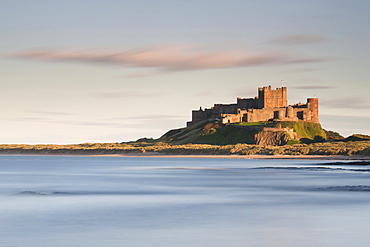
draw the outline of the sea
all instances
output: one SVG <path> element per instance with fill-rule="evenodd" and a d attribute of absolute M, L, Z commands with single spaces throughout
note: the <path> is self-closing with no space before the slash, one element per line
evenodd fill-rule
<path fill-rule="evenodd" d="M 124 247 L 232 247 L 261 246 L 265 247 L 290 246 L 325 247 L 370 246 L 370 167 L 361 165 L 349 165 L 345 163 L 330 164 L 326 161 L 295 159 L 232 159 L 210 158 L 132 157 L 56 156 L 12 156 L 2 155 L 0 159 L 0 247 Z"/>

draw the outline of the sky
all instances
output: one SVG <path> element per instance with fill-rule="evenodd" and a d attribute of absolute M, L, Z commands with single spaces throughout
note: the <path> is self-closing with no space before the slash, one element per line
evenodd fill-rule
<path fill-rule="evenodd" d="M 370 0 L 266 0 L 96 0 L 0 0 L 0 124 L 0 143 L 49 144 L 61 144 L 95 142 L 119 142 L 135 140 L 144 137 L 158 138 L 168 130 L 187 126 L 186 122 L 191 120 L 191 111 L 200 107 L 208 108 L 217 103 L 235 103 L 237 97 L 247 98 L 257 96 L 257 88 L 270 85 L 274 88 L 288 86 L 288 104 L 305 103 L 307 98 L 314 97 L 319 98 L 320 120 L 323 128 L 348 136 L 355 133 L 370 134 L 370 28 Z"/>

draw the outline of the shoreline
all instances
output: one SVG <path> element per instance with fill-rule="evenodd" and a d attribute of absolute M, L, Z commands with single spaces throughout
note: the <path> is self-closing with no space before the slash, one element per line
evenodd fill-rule
<path fill-rule="evenodd" d="M 366 161 L 370 161 L 370 156 L 362 156 L 356 155 L 352 156 L 340 155 L 258 155 L 260 154 L 252 155 L 240 155 L 236 154 L 232 155 L 187 155 L 181 154 L 177 155 L 171 154 L 162 154 L 155 152 L 148 152 L 144 153 L 110 154 L 58 154 L 38 153 L 33 154 L 11 153 L 1 153 L 0 156 L 60 156 L 83 157 L 135 157 L 158 158 L 188 158 L 225 159 L 288 159 L 321 160 L 331 160 Z"/>

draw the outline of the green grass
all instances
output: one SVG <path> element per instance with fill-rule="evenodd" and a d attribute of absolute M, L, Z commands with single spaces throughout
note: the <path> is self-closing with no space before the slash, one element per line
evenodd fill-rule
<path fill-rule="evenodd" d="M 276 122 L 272 125 L 275 127 L 290 128 L 294 130 L 303 140 L 306 139 L 306 141 L 318 141 L 326 139 L 326 134 L 319 123 L 310 122 L 302 121 L 282 121 L 280 122 Z"/>
<path fill-rule="evenodd" d="M 203 144 L 225 145 L 229 144 L 244 143 L 248 143 L 253 144 L 256 131 L 240 127 L 233 125 L 222 125 L 217 122 L 209 121 L 204 121 L 189 127 L 174 130 L 170 130 L 157 140 L 163 142 L 168 142 L 175 145 L 192 143 Z M 260 123 L 254 123 L 255 126 L 262 124 Z"/>
<path fill-rule="evenodd" d="M 366 156 L 370 156 L 370 147 L 366 148 L 360 151 L 359 154 L 362 155 Z"/>
<path fill-rule="evenodd" d="M 326 135 L 325 131 L 321 128 L 321 125 L 317 123 L 300 121 L 294 126 L 294 130 L 298 133 L 296 134 L 300 135 L 305 138 L 309 138 L 309 139 L 313 140 L 317 137 L 321 137 L 324 139 L 326 139 Z"/>
<path fill-rule="evenodd" d="M 357 141 L 370 140 L 370 136 L 369 135 L 359 134 L 354 134 L 344 139 L 343 141 Z"/>
<path fill-rule="evenodd" d="M 302 138 L 300 141 L 292 140 L 288 144 L 293 144 L 302 142 L 307 143 L 322 141 L 325 139 L 326 135 L 320 124 L 301 121 L 293 122 L 295 121 L 269 122 L 252 122 L 227 125 L 223 125 L 215 121 L 203 121 L 189 127 L 179 129 L 171 130 L 155 141 L 165 142 L 177 145 L 190 143 L 205 144 L 223 145 L 240 143 L 255 144 L 255 136 L 263 127 L 284 128 L 291 128 Z"/>
<path fill-rule="evenodd" d="M 264 122 L 244 122 L 240 123 L 236 124 L 236 125 L 243 126 L 264 126 L 267 124 Z"/>
<path fill-rule="evenodd" d="M 204 135 L 200 136 L 196 139 L 197 143 L 226 145 L 227 144 L 246 143 L 253 144 L 254 142 L 254 135 L 258 132 L 242 128 L 240 128 L 230 125 L 232 126 L 225 126 L 221 128 L 217 128 L 215 132 L 211 134 L 207 135 Z"/>

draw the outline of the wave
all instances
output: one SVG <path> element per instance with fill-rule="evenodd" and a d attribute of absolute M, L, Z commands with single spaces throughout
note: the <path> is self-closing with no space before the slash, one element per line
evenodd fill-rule
<path fill-rule="evenodd" d="M 18 194 L 29 195 L 39 195 L 46 196 L 51 195 L 64 194 L 66 193 L 54 191 L 23 191 Z"/>
<path fill-rule="evenodd" d="M 154 168 L 154 169 L 178 170 L 246 170 L 251 169 L 255 170 L 258 169 L 263 170 L 267 169 L 280 170 L 289 170 L 310 171 L 339 171 L 360 172 L 370 172 L 370 169 L 356 169 L 336 168 L 324 167 L 320 167 L 314 166 L 316 167 L 264 167 L 244 168 L 226 168 L 206 167 L 166 167 Z M 149 169 L 153 169 L 153 168 L 149 168 Z"/>
<path fill-rule="evenodd" d="M 63 195 L 69 195 L 74 196 L 72 195 L 81 196 L 87 195 L 85 196 L 100 195 L 150 195 L 157 194 L 155 195 L 162 194 L 171 194 L 168 192 L 148 191 L 79 191 L 75 192 L 55 191 L 50 191 L 44 190 L 40 191 L 34 190 L 36 191 L 30 190 L 26 190 L 28 191 L 23 191 L 17 194 L 24 195 L 44 196 Z"/>
<path fill-rule="evenodd" d="M 326 165 L 353 165 L 364 166 L 368 166 L 370 165 L 370 161 L 364 160 L 360 160 L 362 161 L 352 161 L 342 162 L 344 161 L 338 162 L 330 162 L 324 164 Z"/>
<path fill-rule="evenodd" d="M 251 169 L 265 169 L 284 170 L 292 170 L 309 171 L 339 171 L 358 172 L 370 172 L 370 169 L 353 169 L 339 168 L 321 167 L 259 167 Z"/>
<path fill-rule="evenodd" d="M 160 169 L 177 170 L 227 170 L 231 168 L 225 168 L 209 167 L 165 167 L 163 168 L 158 168 L 156 169 Z"/>
<path fill-rule="evenodd" d="M 370 192 L 370 186 L 360 185 L 354 186 L 346 185 L 344 186 L 334 186 L 319 188 L 318 188 L 314 190 L 325 191 L 366 191 Z"/>

